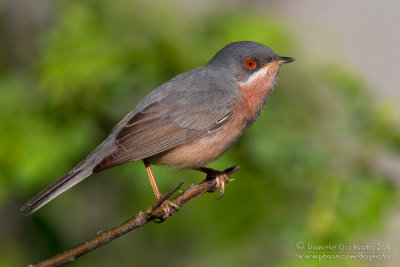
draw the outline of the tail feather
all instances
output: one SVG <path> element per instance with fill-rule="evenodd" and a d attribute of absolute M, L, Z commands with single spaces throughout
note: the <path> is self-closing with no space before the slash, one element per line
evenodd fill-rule
<path fill-rule="evenodd" d="M 21 209 L 21 211 L 25 211 L 25 214 L 28 215 L 33 213 L 56 197 L 70 188 L 76 184 L 80 182 L 92 174 L 95 166 L 107 155 L 109 151 L 113 152 L 115 144 L 112 140 L 107 139 L 88 155 L 86 159 L 82 161 L 74 168 L 69 172 L 45 189 L 39 193 L 24 205 Z"/>
<path fill-rule="evenodd" d="M 64 176 L 39 193 L 24 205 L 21 209 L 21 211 L 25 211 L 25 215 L 29 215 L 36 211 L 56 197 L 70 188 L 81 181 L 89 176 L 93 173 L 91 169 L 73 169 L 68 173 Z"/>

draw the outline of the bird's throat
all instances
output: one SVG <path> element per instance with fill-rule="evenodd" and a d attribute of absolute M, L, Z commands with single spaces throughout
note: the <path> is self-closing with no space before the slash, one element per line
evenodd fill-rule
<path fill-rule="evenodd" d="M 247 120 L 251 123 L 255 120 L 261 111 L 268 97 L 272 92 L 277 81 L 279 66 L 272 66 L 261 69 L 249 77 L 248 81 L 237 83 L 237 87 L 242 94 L 243 102 L 243 108 L 246 109 L 248 116 Z"/>

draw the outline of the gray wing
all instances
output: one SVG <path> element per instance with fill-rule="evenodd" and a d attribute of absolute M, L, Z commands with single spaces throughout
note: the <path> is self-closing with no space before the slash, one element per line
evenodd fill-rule
<path fill-rule="evenodd" d="M 116 135 L 115 140 L 117 149 L 96 166 L 94 171 L 99 171 L 129 162 L 147 158 L 190 141 L 209 132 L 217 129 L 223 125 L 234 110 L 234 101 L 229 96 L 228 91 L 215 89 L 211 90 L 202 89 L 204 90 L 185 90 L 172 92 L 160 99 L 151 103 L 127 121 L 125 126 Z"/>
<path fill-rule="evenodd" d="M 215 84 L 220 80 L 203 67 L 182 74 L 175 77 L 166 83 L 154 90 L 143 99 L 134 110 L 129 113 L 112 131 L 110 135 L 91 153 L 73 169 L 51 185 L 42 191 L 24 205 L 22 209 L 26 211 L 27 215 L 32 213 L 56 197 L 95 172 L 136 160 L 143 159 L 183 144 L 220 127 L 232 113 L 236 97 L 241 97 Z M 228 86 L 225 82 L 222 86 Z"/>

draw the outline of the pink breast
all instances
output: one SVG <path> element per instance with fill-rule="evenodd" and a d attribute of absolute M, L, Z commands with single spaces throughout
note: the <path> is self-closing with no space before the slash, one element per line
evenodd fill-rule
<path fill-rule="evenodd" d="M 247 124 L 251 124 L 257 118 L 263 107 L 267 99 L 271 93 L 277 81 L 277 75 L 279 66 L 273 66 L 268 68 L 259 70 L 255 75 L 255 77 L 251 77 L 247 82 L 237 83 L 238 90 L 242 93 L 243 101 L 242 106 L 238 107 L 242 110 L 241 112 L 243 119 L 247 120 Z"/>
<path fill-rule="evenodd" d="M 262 109 L 267 98 L 271 93 L 276 82 L 276 76 L 278 67 L 271 67 L 254 79 L 246 83 L 238 83 L 237 87 L 242 93 L 242 99 L 238 100 L 235 107 L 235 111 L 225 124 L 225 125 L 213 132 L 207 134 L 185 144 L 154 156 L 149 159 L 151 163 L 159 164 L 179 168 L 194 168 L 203 166 L 217 159 L 236 142 L 243 132 L 245 128 L 249 126 L 257 117 Z"/>

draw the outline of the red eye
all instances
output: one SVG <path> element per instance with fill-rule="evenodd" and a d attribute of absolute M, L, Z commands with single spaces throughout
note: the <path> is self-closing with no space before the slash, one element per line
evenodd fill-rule
<path fill-rule="evenodd" d="M 256 68 L 257 64 L 256 60 L 252 58 L 245 58 L 243 62 L 244 65 L 247 69 L 252 70 Z"/>

